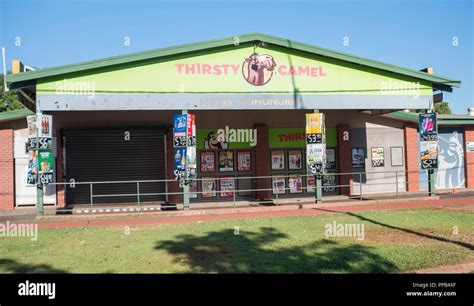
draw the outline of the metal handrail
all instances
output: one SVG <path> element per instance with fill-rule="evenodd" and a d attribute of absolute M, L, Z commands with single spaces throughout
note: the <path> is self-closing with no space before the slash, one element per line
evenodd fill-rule
<path fill-rule="evenodd" d="M 283 195 L 287 195 L 287 191 L 294 195 L 304 194 L 309 195 L 308 189 L 312 189 L 315 193 L 320 187 L 324 191 L 328 188 L 355 187 L 359 184 L 359 194 L 352 194 L 362 200 L 363 198 L 363 186 L 388 185 L 395 184 L 395 191 L 397 198 L 399 195 L 399 184 L 405 185 L 405 190 L 409 182 L 406 177 L 399 177 L 399 174 L 416 173 L 418 174 L 427 173 L 427 170 L 413 170 L 409 171 L 403 170 L 393 170 L 389 171 L 366 172 L 364 171 L 340 173 L 332 172 L 321 174 L 322 177 L 329 176 L 350 176 L 353 178 L 358 176 L 359 182 L 352 181 L 348 184 L 341 184 L 316 186 L 316 179 L 314 186 L 300 186 L 301 192 L 291 193 L 291 187 L 276 188 L 272 186 L 271 188 L 263 188 L 241 189 L 236 188 L 236 181 L 243 180 L 273 179 L 276 177 L 282 178 L 305 177 L 316 177 L 313 174 L 297 172 L 280 174 L 276 173 L 265 176 L 245 176 L 225 177 L 224 173 L 222 177 L 203 176 L 190 181 L 203 181 L 211 178 L 217 182 L 221 180 L 233 179 L 233 190 L 212 190 L 213 194 L 222 196 L 222 193 L 230 193 L 235 207 L 237 199 L 237 193 L 247 192 L 272 191 L 272 195 L 275 196 L 276 204 L 279 205 L 279 199 Z M 84 185 L 89 185 L 90 193 L 90 204 L 92 208 L 95 198 L 128 197 L 136 197 L 137 205 L 140 206 L 144 196 L 160 196 L 179 195 L 183 196 L 187 194 L 197 195 L 206 193 L 206 191 L 190 191 L 185 193 L 184 191 L 170 192 L 165 188 L 165 192 L 150 193 L 144 192 L 140 192 L 140 184 L 153 183 L 165 183 L 166 186 L 168 182 L 179 183 L 175 180 L 171 179 L 161 179 L 157 180 L 137 180 L 115 181 L 66 182 L 55 182 L 50 184 L 67 186 Z M 94 194 L 94 185 L 102 185 L 105 184 L 136 184 L 136 193 L 112 194 Z M 395 182 L 390 182 L 368 183 L 370 174 L 388 174 L 394 172 L 394 176 L 379 178 L 376 179 L 390 179 L 395 178 Z M 431 183 L 430 179 L 426 181 L 416 180 L 420 183 Z M 366 182 L 363 184 L 363 176 Z"/>

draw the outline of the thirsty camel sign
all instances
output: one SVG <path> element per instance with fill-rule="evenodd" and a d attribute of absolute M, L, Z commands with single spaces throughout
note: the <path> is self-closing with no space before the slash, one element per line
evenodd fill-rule
<path fill-rule="evenodd" d="M 221 64 L 197 63 L 176 63 L 175 66 L 179 75 L 197 75 L 220 76 L 231 76 L 238 75 L 240 70 L 244 79 L 250 84 L 256 86 L 262 86 L 268 83 L 274 74 L 285 76 L 293 76 L 313 78 L 328 76 L 323 66 L 299 65 L 278 65 L 274 57 L 268 54 L 263 54 L 253 53 L 245 59 L 242 64 L 223 63 Z"/>

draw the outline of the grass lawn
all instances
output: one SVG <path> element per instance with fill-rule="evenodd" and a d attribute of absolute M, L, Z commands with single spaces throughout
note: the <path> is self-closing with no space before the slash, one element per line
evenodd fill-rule
<path fill-rule="evenodd" d="M 386 212 L 375 211 L 346 214 L 324 215 L 312 217 L 290 217 L 266 219 L 219 221 L 147 226 L 127 229 L 122 227 L 96 228 L 40 229 L 38 241 L 32 241 L 28 238 L 0 238 L 0 273 L 7 273 L 109 273 L 183 273 L 187 272 L 210 273 L 226 272 L 251 273 L 261 272 L 266 273 L 375 273 L 398 272 L 474 260 L 474 214 L 472 210 L 433 209 L 415 209 Z M 336 238 L 325 238 L 325 225 L 332 222 L 365 224 L 365 240 L 358 240 L 352 237 Z M 453 235 L 453 227 L 457 227 L 458 233 Z M 237 225 L 239 234 L 234 233 Z"/>

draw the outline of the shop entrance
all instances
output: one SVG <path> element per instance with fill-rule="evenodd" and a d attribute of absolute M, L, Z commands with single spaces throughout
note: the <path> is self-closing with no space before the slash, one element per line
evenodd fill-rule
<path fill-rule="evenodd" d="M 165 179 L 165 159 L 164 142 L 165 132 L 161 129 L 137 130 L 65 130 L 61 132 L 64 138 L 64 155 L 65 171 L 63 175 L 68 183 L 75 182 L 111 182 L 108 183 L 66 185 L 66 205 L 81 204 L 91 204 L 91 195 L 94 204 L 128 203 L 136 203 L 138 190 L 140 194 L 140 202 L 163 202 L 166 196 L 155 193 L 165 193 L 165 182 L 142 182 L 139 186 L 133 181 L 160 180 Z M 127 181 L 127 183 L 110 183 L 118 181 Z"/>

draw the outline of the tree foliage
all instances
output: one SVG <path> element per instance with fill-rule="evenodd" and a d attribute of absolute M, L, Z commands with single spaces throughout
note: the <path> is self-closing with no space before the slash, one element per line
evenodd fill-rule
<path fill-rule="evenodd" d="M 434 107 L 434 112 L 438 114 L 452 114 L 452 112 L 449 106 L 449 103 L 447 102 L 439 102 L 441 103 L 436 103 Z M 423 113 L 426 111 L 422 109 L 410 109 L 409 111 L 413 113 Z"/>
<path fill-rule="evenodd" d="M 4 75 L 0 73 L 0 112 L 12 111 L 13 110 L 24 108 L 22 104 L 20 103 L 18 95 L 19 94 L 17 90 L 11 90 L 7 92 L 5 92 L 4 87 Z"/>

